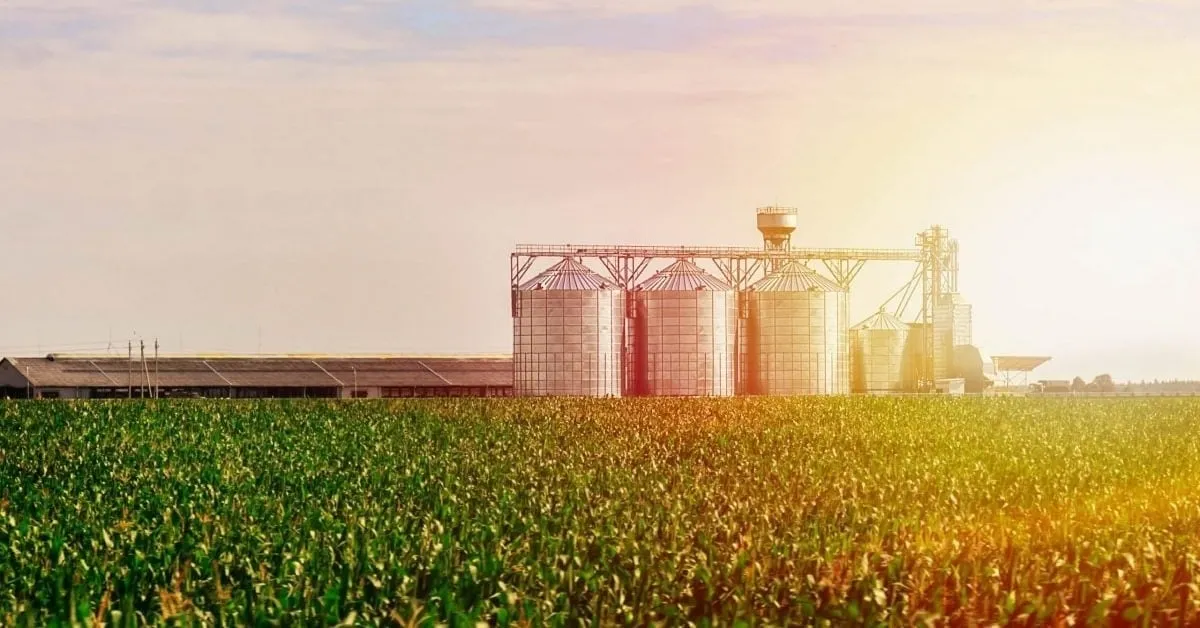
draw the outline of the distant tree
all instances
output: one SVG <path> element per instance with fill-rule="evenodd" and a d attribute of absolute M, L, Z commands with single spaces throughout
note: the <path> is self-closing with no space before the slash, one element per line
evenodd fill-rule
<path fill-rule="evenodd" d="M 1093 381 L 1093 383 L 1099 390 L 1101 392 L 1107 393 L 1115 391 L 1115 385 L 1110 374 L 1102 374 L 1097 376 Z"/>
<path fill-rule="evenodd" d="M 1081 376 L 1076 376 L 1073 381 L 1071 387 L 1072 392 L 1076 393 L 1085 392 L 1087 387 L 1087 385 Z"/>

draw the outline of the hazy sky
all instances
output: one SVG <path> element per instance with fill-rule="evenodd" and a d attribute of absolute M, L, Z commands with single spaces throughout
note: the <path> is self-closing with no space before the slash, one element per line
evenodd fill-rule
<path fill-rule="evenodd" d="M 1193 2 L 982 0 L 474 0 L 307 0 L 0 0 L 0 253 L 4 255 L 0 355 L 124 343 L 134 332 L 186 351 L 507 352 L 510 348 L 508 253 L 517 242 L 605 242 L 756 245 L 753 208 L 773 202 L 802 208 L 798 245 L 904 247 L 933 222 L 947 225 L 962 242 L 962 291 L 975 306 L 975 337 L 984 354 L 1027 353 L 1056 355 L 1042 376 L 1113 373 L 1116 378 L 1200 377 L 1200 216 L 1200 6 Z M 855 285 L 852 319 L 864 319 L 912 268 L 875 265 Z"/>

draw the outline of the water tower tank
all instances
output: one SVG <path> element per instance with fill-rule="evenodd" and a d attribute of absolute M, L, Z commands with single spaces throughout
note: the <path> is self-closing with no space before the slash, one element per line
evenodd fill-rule
<path fill-rule="evenodd" d="M 638 391 L 643 394 L 658 396 L 730 396 L 734 394 L 734 367 L 737 325 L 737 293 L 730 285 L 706 272 L 691 261 L 679 259 L 635 288 L 636 312 L 635 348 Z"/>
<path fill-rule="evenodd" d="M 519 396 L 620 396 L 622 391 L 621 358 L 624 338 L 625 296 L 620 288 L 574 259 L 567 258 L 519 287 L 517 293 L 513 342 L 514 393 Z"/>
<path fill-rule="evenodd" d="M 765 249 L 779 251 L 790 250 L 791 236 L 798 224 L 797 210 L 794 208 L 771 206 L 759 208 L 757 212 L 757 227 L 763 236 Z"/>
<path fill-rule="evenodd" d="M 750 288 L 745 294 L 749 311 L 749 352 L 746 377 L 750 379 L 748 392 L 765 395 L 802 395 L 845 394 L 849 392 L 849 358 L 847 314 L 847 293 L 842 287 L 796 261 L 789 261 Z"/>

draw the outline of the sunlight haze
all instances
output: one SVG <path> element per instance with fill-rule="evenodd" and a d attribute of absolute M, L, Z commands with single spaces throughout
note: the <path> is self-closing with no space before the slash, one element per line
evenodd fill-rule
<path fill-rule="evenodd" d="M 166 351 L 498 353 L 511 352 L 508 252 L 518 243 L 759 245 L 753 209 L 776 203 L 800 208 L 797 246 L 909 248 L 917 231 L 942 223 L 960 240 L 961 291 L 974 307 L 974 340 L 984 354 L 1052 355 L 1037 377 L 1113 375 L 1117 380 L 1200 378 L 1200 305 L 1195 276 L 1200 264 L 1200 78 L 1191 67 L 1200 54 L 1200 5 L 1185 2 L 767 1 L 446 0 L 310 2 L 147 0 L 0 0 L 0 251 L 7 261 L 0 355 L 67 349 L 123 352 L 131 334 L 160 339 Z M 851 322 L 865 318 L 912 273 L 911 266 L 868 265 L 851 293 Z"/>

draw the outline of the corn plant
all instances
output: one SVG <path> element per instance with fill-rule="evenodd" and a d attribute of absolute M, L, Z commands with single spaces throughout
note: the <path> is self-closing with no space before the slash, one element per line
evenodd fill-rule
<path fill-rule="evenodd" d="M 737 625 L 1200 625 L 1200 402 L 1179 399 L 1124 400 L 812 398 L 715 400 L 458 400 L 337 403 L 328 401 L 12 402 L 0 406 L 0 625 L 357 625 L 454 626 Z"/>

